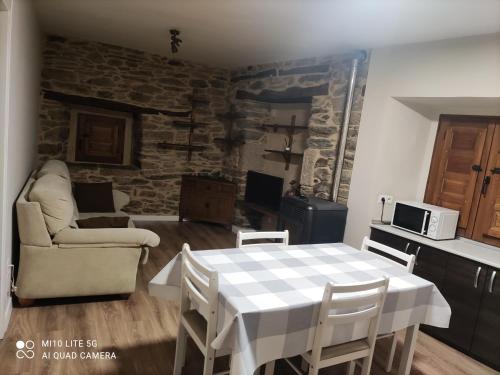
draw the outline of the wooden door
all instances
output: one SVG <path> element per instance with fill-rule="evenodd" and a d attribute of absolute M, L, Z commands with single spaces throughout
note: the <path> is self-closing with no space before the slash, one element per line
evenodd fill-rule
<path fill-rule="evenodd" d="M 489 269 L 487 275 L 482 299 L 479 311 L 478 318 L 471 348 L 471 353 L 479 358 L 487 364 L 500 371 L 500 282 L 498 279 L 500 276 L 500 269 Z"/>
<path fill-rule="evenodd" d="M 445 329 L 435 329 L 440 333 L 437 335 L 452 345 L 464 351 L 470 351 L 475 326 L 478 315 L 481 298 L 486 277 L 486 268 L 484 265 L 456 256 L 449 254 L 445 278 L 443 282 L 442 292 L 450 306 L 452 313 L 449 328 Z"/>
<path fill-rule="evenodd" d="M 126 122 L 125 118 L 120 118 L 94 114 L 80 113 L 77 120 L 77 132 L 75 160 L 82 162 L 94 162 L 99 163 L 122 164 L 124 152 L 124 142 Z"/>
<path fill-rule="evenodd" d="M 500 125 L 497 125 L 494 132 L 484 177 L 480 193 L 479 206 L 474 227 L 473 239 L 496 246 L 500 246 Z"/>
<path fill-rule="evenodd" d="M 486 140 L 488 132 L 491 127 L 489 119 L 464 116 L 442 116 L 440 122 L 435 144 L 424 202 L 460 211 L 460 216 L 458 226 L 460 234 L 464 234 L 468 231 L 471 237 L 474 218 L 474 193 L 478 186 L 477 182 L 481 177 L 481 170 L 484 170 L 483 152 L 487 144 Z"/>

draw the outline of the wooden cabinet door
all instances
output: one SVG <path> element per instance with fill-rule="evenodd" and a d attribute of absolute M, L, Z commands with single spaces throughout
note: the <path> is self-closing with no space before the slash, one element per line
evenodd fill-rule
<path fill-rule="evenodd" d="M 122 118 L 111 117 L 84 113 L 79 113 L 77 121 L 77 127 L 75 160 L 82 162 L 92 162 L 118 164 L 123 164 L 124 143 L 126 120 Z"/>
<path fill-rule="evenodd" d="M 380 230 L 372 229 L 370 237 L 373 241 L 383 244 L 400 251 L 407 252 L 411 250 L 412 245 L 412 241 Z"/>
<path fill-rule="evenodd" d="M 474 227 L 473 239 L 496 246 L 500 246 L 500 125 L 496 125 L 492 142 L 481 191 L 480 194 L 479 206 Z"/>
<path fill-rule="evenodd" d="M 478 318 L 471 348 L 471 353 L 498 370 L 500 370 L 500 282 L 497 277 L 500 277 L 500 269 L 489 269 L 487 275 L 482 299 L 479 311 Z"/>
<path fill-rule="evenodd" d="M 452 345 L 464 351 L 469 351 L 471 347 L 476 322 L 478 315 L 481 298 L 486 277 L 486 270 L 484 265 L 456 256 L 450 254 L 449 257 L 442 289 L 443 294 L 450 305 L 452 313 L 449 328 L 445 329 L 439 329 L 439 336 Z"/>
<path fill-rule="evenodd" d="M 413 273 L 433 283 L 441 290 L 442 288 L 446 273 L 446 269 L 448 261 L 448 255 L 446 252 L 427 246 L 419 244 L 415 244 L 415 245 L 410 252 L 416 256 Z"/>
<path fill-rule="evenodd" d="M 477 187 L 477 182 L 481 177 L 480 172 L 482 162 L 483 152 L 487 144 L 486 139 L 490 123 L 489 119 L 482 119 L 474 117 L 454 117 L 442 116 L 437 134 L 425 197 L 425 202 L 436 205 L 460 211 L 458 227 L 463 235 L 468 228 L 472 227 L 474 219 L 474 194 Z"/>

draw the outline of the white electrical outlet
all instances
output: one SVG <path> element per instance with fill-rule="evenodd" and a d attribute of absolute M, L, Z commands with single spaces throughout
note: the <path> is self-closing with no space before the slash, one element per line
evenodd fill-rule
<path fill-rule="evenodd" d="M 384 194 L 379 194 L 381 195 L 378 195 L 377 203 L 382 203 L 382 199 L 384 198 L 385 200 L 385 204 L 392 204 L 394 200 L 393 201 L 393 196 Z"/>

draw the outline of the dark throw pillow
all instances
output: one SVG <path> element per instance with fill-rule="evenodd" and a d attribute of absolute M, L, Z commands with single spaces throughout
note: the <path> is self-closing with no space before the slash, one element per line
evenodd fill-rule
<path fill-rule="evenodd" d="M 75 198 L 79 212 L 85 213 L 88 212 L 115 212 L 112 190 L 112 182 L 106 182 L 104 183 L 75 183 L 74 188 Z"/>
<path fill-rule="evenodd" d="M 97 217 L 85 219 L 76 220 L 78 227 L 84 229 L 107 228 L 127 228 L 128 226 L 129 218 L 125 216 L 121 216 L 119 217 Z"/>

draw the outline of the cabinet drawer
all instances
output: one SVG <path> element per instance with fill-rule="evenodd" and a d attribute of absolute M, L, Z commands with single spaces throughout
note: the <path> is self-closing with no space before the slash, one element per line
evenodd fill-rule
<path fill-rule="evenodd" d="M 406 252 L 410 251 L 410 248 L 413 242 L 407 239 L 376 229 L 372 229 L 370 238 L 375 241 L 381 243 L 397 250 Z"/>

